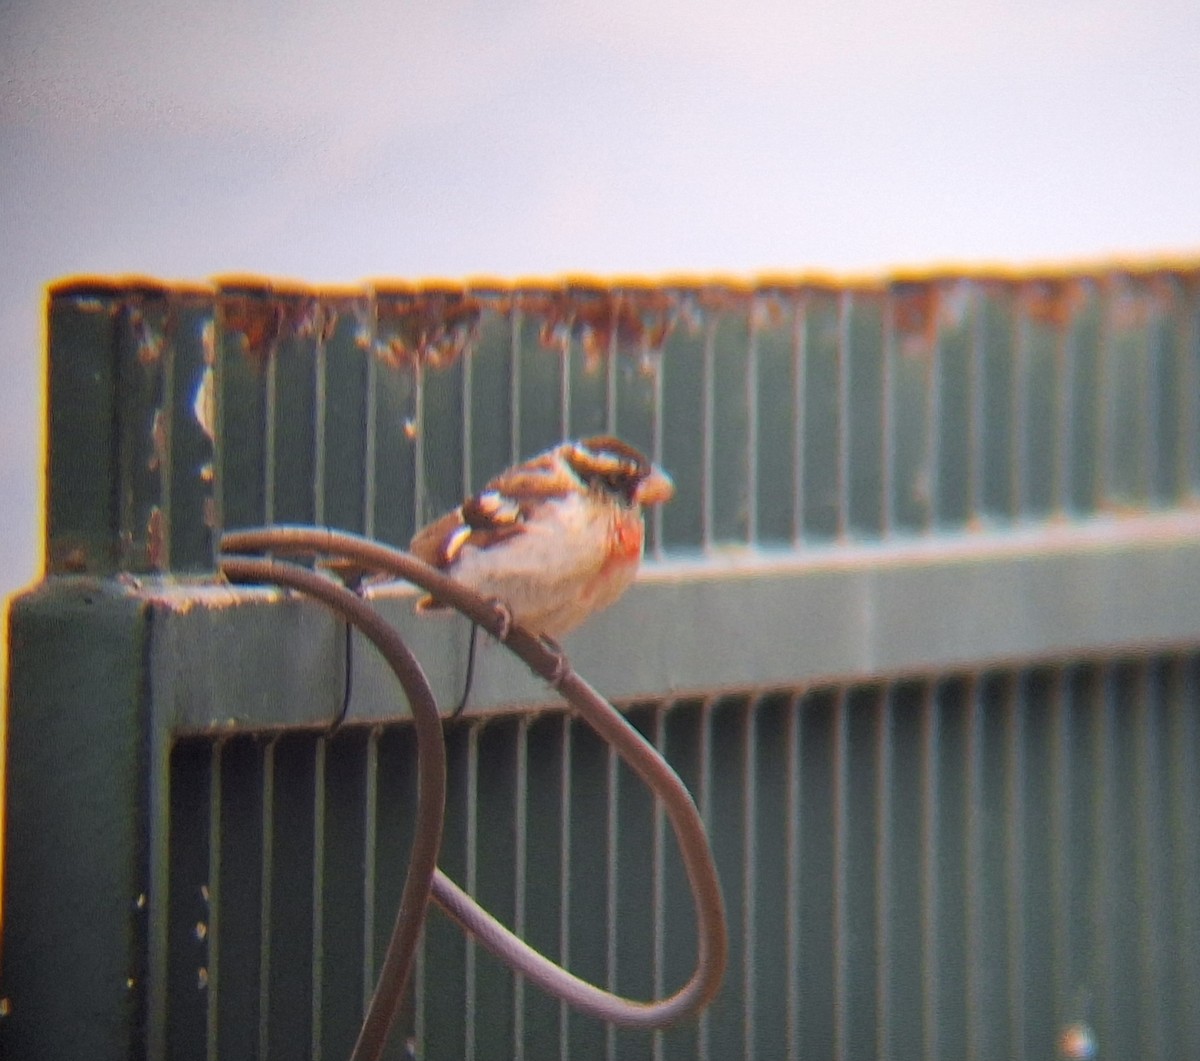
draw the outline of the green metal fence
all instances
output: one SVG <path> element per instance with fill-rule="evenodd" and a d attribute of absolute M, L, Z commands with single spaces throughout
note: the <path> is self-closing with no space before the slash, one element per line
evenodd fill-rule
<path fill-rule="evenodd" d="M 352 651 L 350 726 L 326 737 L 347 683 L 343 627 L 314 604 L 214 580 L 214 543 L 223 529 L 274 522 L 320 522 L 404 545 L 414 528 L 512 461 L 569 436 L 613 431 L 654 455 L 676 478 L 678 497 L 653 517 L 645 577 L 566 645 L 577 669 L 621 704 L 688 782 L 709 824 L 731 920 L 733 960 L 717 1003 L 696 1022 L 657 1033 L 619 1031 L 564 1011 L 432 915 L 392 1056 L 447 1057 L 1187 1057 L 1200 1048 L 1200 433 L 1200 268 L 1047 276 L 941 276 L 858 285 L 822 283 L 488 286 L 311 290 L 233 281 L 189 289 L 130 281 L 65 282 L 50 295 L 47 579 L 12 605 L 8 827 L 1 1047 L 11 1057 L 336 1057 L 348 1055 L 402 886 L 414 785 L 411 729 L 383 667 L 364 643 Z M 647 998 L 676 988 L 694 961 L 692 910 L 661 815 L 619 761 L 504 652 L 483 653 L 469 717 L 449 731 L 451 797 L 442 866 L 533 943 L 589 978 Z M 375 601 L 407 636 L 447 705 L 456 701 L 465 661 L 466 625 L 412 616 L 410 592 L 380 589 Z"/>

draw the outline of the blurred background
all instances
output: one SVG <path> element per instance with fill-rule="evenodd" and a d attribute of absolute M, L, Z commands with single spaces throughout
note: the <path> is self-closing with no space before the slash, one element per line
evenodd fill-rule
<path fill-rule="evenodd" d="M 1200 6 L 1189 0 L 957 0 L 842 0 L 821 4 L 782 0 L 554 0 L 306 3 L 156 0 L 0 0 L 0 597 L 32 581 L 39 571 L 44 284 L 80 272 L 198 279 L 239 270 L 317 281 L 481 275 L 858 272 L 947 263 L 1070 261 L 1200 254 Z"/>

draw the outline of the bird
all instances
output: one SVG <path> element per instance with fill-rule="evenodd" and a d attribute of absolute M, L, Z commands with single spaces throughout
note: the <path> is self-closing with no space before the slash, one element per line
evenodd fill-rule
<path fill-rule="evenodd" d="M 418 531 L 411 540 L 410 553 L 482 595 L 503 605 L 515 623 L 554 642 L 615 602 L 633 581 L 644 553 L 644 508 L 665 504 L 675 494 L 672 479 L 634 447 L 609 434 L 563 442 L 494 476 L 480 491 Z M 427 612 L 443 606 L 428 595 L 418 602 L 418 611 Z"/>

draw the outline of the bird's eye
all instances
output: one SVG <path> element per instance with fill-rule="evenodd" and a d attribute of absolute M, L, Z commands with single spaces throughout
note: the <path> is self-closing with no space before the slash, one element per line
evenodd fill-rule
<path fill-rule="evenodd" d="M 595 487 L 631 500 L 635 493 L 637 484 L 647 471 L 641 462 L 627 454 L 612 448 L 612 440 L 598 439 L 595 447 L 580 443 L 572 445 L 565 455 L 580 479 Z"/>

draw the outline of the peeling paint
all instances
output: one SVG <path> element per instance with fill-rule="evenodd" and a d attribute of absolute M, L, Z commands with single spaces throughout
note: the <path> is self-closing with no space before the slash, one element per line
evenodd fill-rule
<path fill-rule="evenodd" d="M 143 308 L 136 304 L 129 309 L 129 324 L 134 336 L 137 348 L 137 356 L 139 363 L 146 367 L 154 366 L 161 361 L 167 340 L 167 322 L 165 318 L 161 322 L 154 323 L 149 320 Z"/>
<path fill-rule="evenodd" d="M 899 283 L 892 286 L 892 324 L 901 354 L 911 358 L 928 355 L 934 348 L 936 341 L 939 297 L 936 284 L 923 283 Z"/>
<path fill-rule="evenodd" d="M 221 281 L 217 296 L 218 318 L 223 332 L 240 340 L 241 349 L 255 367 L 261 370 L 274 355 L 280 342 L 289 339 L 328 338 L 336 324 L 337 310 L 331 305 L 326 306 L 317 290 L 295 285 L 288 285 L 253 279 L 234 278 Z"/>
<path fill-rule="evenodd" d="M 1035 323 L 1054 328 L 1061 328 L 1066 326 L 1086 300 L 1087 293 L 1078 279 L 1058 278 L 1032 279 L 1021 285 L 1019 299 L 1023 312 Z"/>
<path fill-rule="evenodd" d="M 148 471 L 156 471 L 165 465 L 167 453 L 167 418 L 163 409 L 159 408 L 154 411 L 151 426 L 151 453 L 147 463 Z"/>
<path fill-rule="evenodd" d="M 414 291 L 395 288 L 377 290 L 374 338 L 374 353 L 393 368 L 408 364 L 418 364 L 436 369 L 448 367 L 463 355 L 475 338 L 482 311 L 481 302 L 466 292 L 444 289 Z"/>
<path fill-rule="evenodd" d="M 203 371 L 193 396 L 192 405 L 192 412 L 201 429 L 210 442 L 215 441 L 215 379 L 213 367 L 209 364 Z"/>
<path fill-rule="evenodd" d="M 148 563 L 155 570 L 163 570 L 166 565 L 166 525 L 162 510 L 157 506 L 152 506 L 146 530 L 146 539 Z"/>

